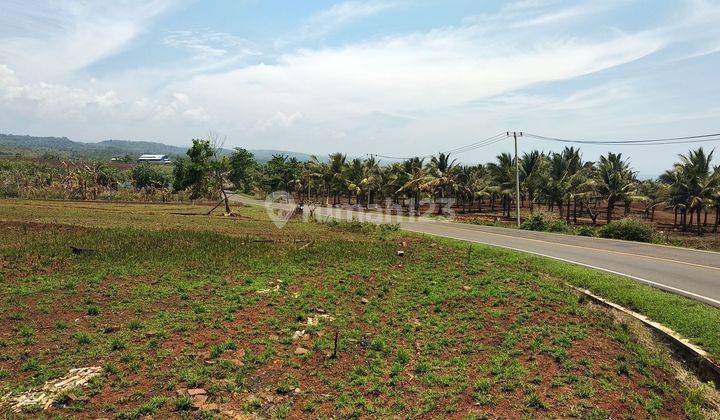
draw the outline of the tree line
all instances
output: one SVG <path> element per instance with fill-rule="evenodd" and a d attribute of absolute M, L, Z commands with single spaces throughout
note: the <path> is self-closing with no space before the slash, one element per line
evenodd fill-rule
<path fill-rule="evenodd" d="M 225 161 L 226 181 L 240 191 L 262 195 L 281 190 L 291 193 L 299 200 L 332 205 L 344 204 L 366 206 L 390 201 L 403 207 L 407 213 L 419 212 L 423 200 L 435 201 L 438 213 L 443 213 L 452 202 L 458 210 L 469 212 L 499 211 L 506 217 L 511 217 L 515 203 L 516 166 L 514 157 L 507 153 L 498 154 L 494 161 L 485 164 L 463 165 L 450 155 L 441 153 L 428 159 L 414 158 L 386 164 L 374 158 L 352 158 L 340 153 L 331 153 L 325 161 L 314 156 L 306 162 L 276 154 L 268 163 L 256 163 L 248 150 L 237 148 Z M 619 153 L 610 152 L 595 161 L 585 161 L 579 148 L 567 147 L 559 152 L 528 151 L 519 157 L 520 198 L 522 207 L 532 213 L 544 207 L 546 211 L 554 212 L 568 223 L 578 223 L 578 218 L 588 218 L 594 226 L 599 220 L 610 223 L 619 211 L 626 217 L 634 203 L 640 206 L 649 220 L 653 221 L 658 208 L 671 210 L 674 214 L 674 225 L 681 230 L 702 230 L 710 225 L 716 232 L 720 221 L 720 166 L 712 167 L 713 152 L 699 148 L 680 155 L 673 167 L 654 180 L 639 180 L 629 161 Z M 186 185 L 176 180 L 176 188 Z M 714 214 L 714 220 L 708 221 L 709 214 Z M 216 182 L 224 182 L 215 175 Z M 186 165 L 182 159 L 177 165 Z"/>
<path fill-rule="evenodd" d="M 277 191 L 288 191 L 300 201 L 332 205 L 347 204 L 368 207 L 389 201 L 411 214 L 420 212 L 423 203 L 433 202 L 438 213 L 448 212 L 448 205 L 465 212 L 498 212 L 510 219 L 515 203 L 515 161 L 513 155 L 502 153 L 489 163 L 465 166 L 451 155 L 441 153 L 428 159 L 416 157 L 396 162 L 383 162 L 375 158 L 349 158 L 346 154 L 334 153 L 323 159 L 313 156 L 308 162 L 277 154 L 265 163 L 257 162 L 248 150 L 237 148 L 229 155 L 220 155 L 217 137 L 206 139 L 195 139 L 186 155 L 169 168 L 142 164 L 125 171 L 101 162 L 72 162 L 46 163 L 0 160 L 0 196 L 32 198 L 103 199 L 141 199 L 155 201 L 198 199 L 224 200 L 226 213 L 231 213 L 225 191 L 230 188 L 261 196 Z M 655 180 L 639 180 L 629 161 L 619 153 L 610 152 L 595 161 L 585 161 L 579 148 L 567 147 L 559 152 L 527 151 L 519 157 L 520 205 L 531 213 L 539 210 L 553 212 L 568 223 L 578 223 L 579 218 L 589 219 L 592 224 L 612 221 L 620 211 L 624 216 L 639 206 L 649 220 L 653 222 L 656 209 L 669 210 L 674 214 L 673 225 L 678 229 L 702 232 L 710 227 L 717 232 L 720 219 L 720 168 L 713 165 L 713 152 L 698 148 L 679 155 L 676 163 Z"/>

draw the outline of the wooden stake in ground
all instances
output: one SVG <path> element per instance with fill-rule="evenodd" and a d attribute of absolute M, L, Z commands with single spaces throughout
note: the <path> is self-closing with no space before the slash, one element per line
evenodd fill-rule
<path fill-rule="evenodd" d="M 336 359 L 337 359 L 338 337 L 339 339 L 339 329 L 336 329 L 335 331 L 334 342 L 334 349 L 331 358 Z"/>

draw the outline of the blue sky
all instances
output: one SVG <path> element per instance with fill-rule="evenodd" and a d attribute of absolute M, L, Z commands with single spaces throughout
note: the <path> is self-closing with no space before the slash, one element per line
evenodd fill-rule
<path fill-rule="evenodd" d="M 720 0 L 656 1 L 611 0 L 602 1 L 521 0 L 512 2 L 455 0 L 283 1 L 262 0 L 208 1 L 174 0 L 101 2 L 4 0 L 0 23 L 0 133 L 65 136 L 84 141 L 115 139 L 152 140 L 181 145 L 212 130 L 227 136 L 227 146 L 282 149 L 322 154 L 338 150 L 356 156 L 372 153 L 395 155 L 426 154 L 459 146 L 508 130 L 521 130 L 550 136 L 589 139 L 634 139 L 720 132 Z M 657 174 L 670 165 L 685 146 L 645 147 L 621 148 L 641 174 Z M 466 161 L 488 161 L 499 152 L 512 150 L 509 143 L 500 143 L 459 156 Z M 524 139 L 520 149 L 558 150 L 561 145 Z M 582 147 L 587 160 L 607 151 L 605 147 Z"/>

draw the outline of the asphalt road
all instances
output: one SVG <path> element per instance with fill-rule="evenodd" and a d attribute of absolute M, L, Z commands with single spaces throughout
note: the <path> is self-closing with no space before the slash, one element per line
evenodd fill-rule
<path fill-rule="evenodd" d="M 399 223 L 403 230 L 501 247 L 551 258 L 623 276 L 671 292 L 689 297 L 720 308 L 720 253 L 633 242 L 574 236 L 438 221 L 426 218 L 392 217 L 370 212 L 361 212 L 319 207 L 315 211 L 315 216 L 362 220 L 378 223 L 386 222 Z M 233 200 L 255 205 L 264 203 L 233 195 Z"/>

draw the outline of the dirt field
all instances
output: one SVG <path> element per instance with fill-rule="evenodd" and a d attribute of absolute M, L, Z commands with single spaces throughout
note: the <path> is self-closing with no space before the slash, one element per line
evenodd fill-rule
<path fill-rule="evenodd" d="M 92 418 L 183 417 L 394 417 L 518 418 L 578 416 L 588 418 L 702 418 L 716 411 L 715 392 L 694 382 L 656 345 L 605 312 L 580 302 L 559 280 L 514 253 L 480 246 L 471 247 L 356 223 L 330 225 L 293 221 L 280 231 L 259 208 L 239 208 L 239 218 L 201 215 L 205 206 L 12 201 L 0 202 L 0 395 L 18 396 L 76 368 L 98 366 L 102 371 L 85 385 L 63 394 L 45 411 L 35 404 L 24 407 L 20 415 Z M 0 410 L 11 413 L 7 400 Z"/>

